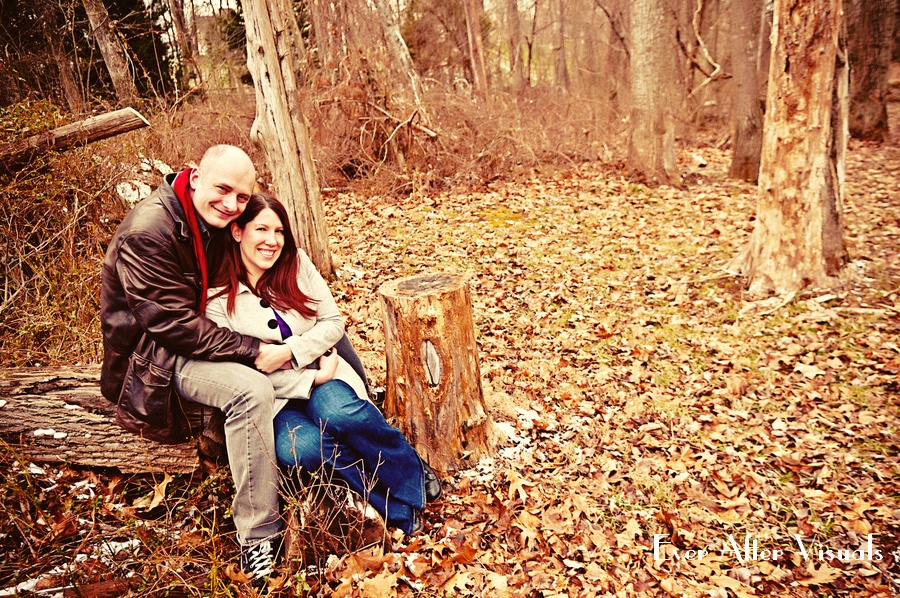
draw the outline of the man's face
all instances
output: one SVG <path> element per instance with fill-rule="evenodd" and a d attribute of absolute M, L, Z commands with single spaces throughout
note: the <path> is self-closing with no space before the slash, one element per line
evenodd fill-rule
<path fill-rule="evenodd" d="M 244 154 L 227 153 L 195 170 L 191 174 L 190 182 L 193 189 L 193 203 L 197 213 L 209 227 L 224 228 L 242 213 L 250 196 L 254 189 L 256 173 L 252 164 Z"/>

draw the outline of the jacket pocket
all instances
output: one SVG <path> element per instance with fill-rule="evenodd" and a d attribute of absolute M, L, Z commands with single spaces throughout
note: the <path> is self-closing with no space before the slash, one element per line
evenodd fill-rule
<path fill-rule="evenodd" d="M 154 441 L 168 444 L 183 442 L 190 438 L 190 430 L 179 399 L 174 389 L 174 372 L 155 363 L 146 357 L 136 352 L 130 357 L 118 403 L 116 421 L 126 429 Z"/>

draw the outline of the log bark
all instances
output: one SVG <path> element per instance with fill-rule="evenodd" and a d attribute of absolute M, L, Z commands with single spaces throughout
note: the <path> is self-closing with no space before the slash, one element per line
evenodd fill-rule
<path fill-rule="evenodd" d="M 126 108 L 92 117 L 26 139 L 15 143 L 0 145 L 0 169 L 7 170 L 26 162 L 38 154 L 50 150 L 63 150 L 76 145 L 84 145 L 144 127 L 150 124 L 142 115 L 132 108 Z"/>
<path fill-rule="evenodd" d="M 394 418 L 410 442 L 437 471 L 449 473 L 471 464 L 494 450 L 497 442 L 497 432 L 487 412 L 482 389 L 468 280 L 464 275 L 438 274 L 418 276 L 384 283 L 379 290 L 384 312 L 387 371 L 384 408 L 386 416 Z"/>
<path fill-rule="evenodd" d="M 100 366 L 84 366 L 48 369 L 34 368 L 0 369 L 0 439 L 31 461 L 45 463 L 66 463 L 85 466 L 115 468 L 124 473 L 159 472 L 191 472 L 200 465 L 197 441 L 178 445 L 162 445 L 126 432 L 115 423 L 115 405 L 102 397 L 99 388 Z M 197 409 L 191 410 L 192 425 L 202 430 L 209 413 Z"/>

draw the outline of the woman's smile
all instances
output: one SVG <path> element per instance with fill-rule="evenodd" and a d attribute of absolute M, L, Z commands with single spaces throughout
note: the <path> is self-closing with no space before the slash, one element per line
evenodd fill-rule
<path fill-rule="evenodd" d="M 254 287 L 262 274 L 276 263 L 281 254 L 284 244 L 284 227 L 277 213 L 267 207 L 262 211 L 242 229 L 236 225 L 232 225 L 232 236 L 240 246 L 242 261 L 247 272 L 248 280 Z"/>

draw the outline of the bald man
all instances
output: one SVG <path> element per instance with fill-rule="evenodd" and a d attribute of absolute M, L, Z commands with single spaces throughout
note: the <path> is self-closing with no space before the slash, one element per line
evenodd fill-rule
<path fill-rule="evenodd" d="M 273 570 L 281 528 L 279 516 L 278 473 L 275 459 L 273 424 L 274 390 L 264 371 L 270 369 L 276 347 L 218 326 L 204 316 L 208 280 L 206 254 L 210 241 L 242 213 L 256 183 L 256 170 L 244 150 L 226 144 L 208 148 L 198 167 L 165 176 L 160 186 L 126 215 L 109 244 L 102 269 L 101 314 L 104 354 L 101 376 L 102 395 L 117 404 L 117 421 L 125 428 L 152 440 L 168 443 L 185 442 L 191 435 L 180 400 L 192 401 L 222 410 L 226 416 L 225 433 L 230 466 L 235 486 L 233 517 L 242 551 L 240 564 L 258 590 L 265 590 L 265 582 Z"/>

